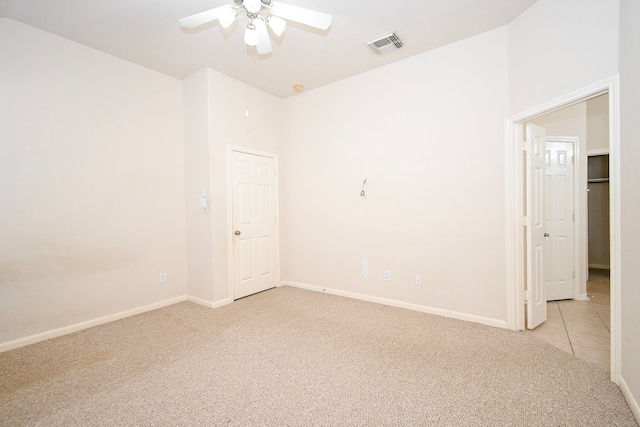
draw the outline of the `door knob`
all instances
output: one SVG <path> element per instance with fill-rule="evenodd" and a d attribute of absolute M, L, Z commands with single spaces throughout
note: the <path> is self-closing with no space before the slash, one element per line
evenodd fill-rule
<path fill-rule="evenodd" d="M 237 230 L 233 233 L 237 236 L 238 236 L 242 233 L 238 230 Z"/>
<path fill-rule="evenodd" d="M 544 233 L 544 237 L 549 237 L 549 233 Z"/>

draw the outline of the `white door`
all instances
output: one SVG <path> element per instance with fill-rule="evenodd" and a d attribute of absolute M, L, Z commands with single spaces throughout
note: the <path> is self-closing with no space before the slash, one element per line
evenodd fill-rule
<path fill-rule="evenodd" d="M 545 222 L 544 214 L 546 201 L 545 194 L 545 158 L 546 154 L 545 147 L 546 132 L 544 128 L 531 124 L 526 124 L 526 168 L 527 172 L 526 187 L 526 199 L 527 225 L 526 229 L 528 246 L 527 253 L 527 326 L 531 330 L 546 320 L 547 314 L 547 305 L 544 282 L 544 265 L 546 249 Z"/>
<path fill-rule="evenodd" d="M 274 158 L 235 151 L 231 151 L 232 210 L 233 244 L 233 298 L 236 299 L 275 287 L 277 283 L 278 248 L 276 162 Z"/>
<path fill-rule="evenodd" d="M 545 218 L 547 238 L 547 248 L 545 270 L 545 277 L 546 297 L 548 301 L 574 298 L 574 164 L 574 144 L 570 142 L 556 141 L 551 137 L 546 140 L 546 189 L 547 202 L 545 212 Z"/>

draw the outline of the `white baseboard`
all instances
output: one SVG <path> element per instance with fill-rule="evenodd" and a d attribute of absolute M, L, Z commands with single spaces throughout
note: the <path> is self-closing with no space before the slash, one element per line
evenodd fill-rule
<path fill-rule="evenodd" d="M 584 293 L 585 294 L 579 294 L 573 299 L 583 301 L 589 300 L 588 294 Z"/>
<path fill-rule="evenodd" d="M 181 302 L 188 301 L 213 309 L 228 305 L 234 301 L 230 298 L 217 301 L 211 301 L 191 296 L 186 295 L 166 300 L 106 316 L 40 333 L 2 343 L 0 343 L 0 353 L 61 336 L 82 330 L 153 310 L 161 308 Z"/>
<path fill-rule="evenodd" d="M 227 298 L 225 299 L 213 302 L 212 308 L 217 308 L 225 306 L 230 304 L 233 303 L 233 299 L 231 298 Z"/>
<path fill-rule="evenodd" d="M 629 389 L 626 383 L 622 377 L 619 377 L 619 386 L 638 424 L 640 424 L 640 406 L 638 402 L 633 395 Z"/>
<path fill-rule="evenodd" d="M 375 303 L 427 313 L 481 324 L 489 326 L 507 329 L 508 327 L 506 320 L 502 320 L 490 318 L 426 306 L 362 294 L 323 287 L 296 282 L 283 281 L 280 286 L 284 285 L 313 291 L 322 292 Z"/>
<path fill-rule="evenodd" d="M 206 307 L 215 309 L 229 304 L 233 302 L 233 300 L 229 298 L 217 301 L 211 301 L 191 296 L 186 296 L 186 300 Z"/>
<path fill-rule="evenodd" d="M 192 296 L 187 296 L 187 301 L 206 307 L 211 308 L 213 308 L 214 301 L 211 301 Z"/>
<path fill-rule="evenodd" d="M 121 319 L 164 307 L 188 300 L 188 296 L 181 296 L 136 308 L 86 321 L 70 325 L 44 332 L 2 343 L 0 343 L 0 352 L 3 352 L 68 334 Z"/>

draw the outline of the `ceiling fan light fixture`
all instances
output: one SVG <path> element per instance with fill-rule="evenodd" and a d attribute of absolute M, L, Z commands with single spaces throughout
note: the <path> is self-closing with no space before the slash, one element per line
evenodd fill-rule
<path fill-rule="evenodd" d="M 243 5 L 246 10 L 250 13 L 257 13 L 261 10 L 262 6 L 262 4 L 261 0 L 244 0 Z"/>
<path fill-rule="evenodd" d="M 245 29 L 244 41 L 246 45 L 251 46 L 255 46 L 258 44 L 259 36 L 255 26 L 252 22 L 247 25 L 246 31 Z"/>
<path fill-rule="evenodd" d="M 263 55 L 272 52 L 272 47 L 266 24 L 263 19 L 258 19 L 254 21 L 256 27 L 256 31 L 258 35 L 258 43 L 256 49 L 258 53 Z"/>
<path fill-rule="evenodd" d="M 245 43 L 250 46 L 256 46 L 257 55 L 264 55 L 272 52 L 272 46 L 267 25 L 276 36 L 281 37 L 286 27 L 287 21 L 291 21 L 322 30 L 327 30 L 331 23 L 332 19 L 331 15 L 316 11 L 269 0 L 233 0 L 234 5 L 220 6 L 179 20 L 181 25 L 188 28 L 194 28 L 218 20 L 223 28 L 227 28 L 240 16 L 246 17 L 249 21 L 244 36 Z"/>
<path fill-rule="evenodd" d="M 226 29 L 235 21 L 237 14 L 235 10 L 232 6 L 221 8 L 218 17 L 218 19 L 222 27 Z"/>
<path fill-rule="evenodd" d="M 282 35 L 285 29 L 286 25 L 286 21 L 283 19 L 279 17 L 271 15 L 267 17 L 267 22 L 272 31 L 279 37 Z"/>

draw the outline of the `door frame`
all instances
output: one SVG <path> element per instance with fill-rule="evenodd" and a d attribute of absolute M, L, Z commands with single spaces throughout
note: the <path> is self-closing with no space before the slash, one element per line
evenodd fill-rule
<path fill-rule="evenodd" d="M 610 379 L 619 385 L 621 360 L 621 339 L 620 256 L 621 252 L 620 231 L 620 122 L 619 99 L 619 76 L 615 75 L 511 116 L 505 120 L 505 173 L 506 249 L 507 309 L 507 326 L 514 331 L 524 330 L 525 244 L 523 229 L 524 223 L 524 204 L 523 123 L 534 118 L 575 104 L 606 93 L 609 95 L 609 125 L 610 209 L 610 238 L 611 268 L 610 272 L 611 308 L 611 360 Z"/>
<path fill-rule="evenodd" d="M 228 262 L 227 266 L 228 276 L 228 290 L 229 298 L 234 302 L 234 242 L 233 235 L 234 231 L 233 222 L 233 196 L 232 175 L 233 171 L 232 166 L 232 152 L 236 152 L 273 159 L 275 171 L 275 199 L 276 233 L 275 238 L 276 274 L 276 286 L 280 286 L 280 275 L 279 216 L 279 183 L 278 160 L 278 155 L 276 154 L 239 146 L 227 145 L 227 225 L 226 229 L 227 247 L 227 256 Z"/>

